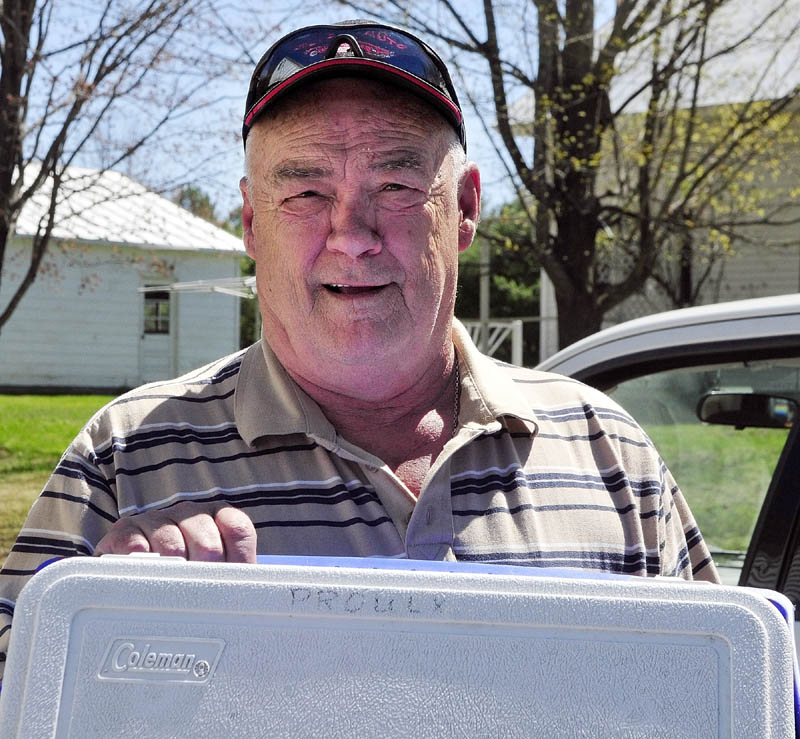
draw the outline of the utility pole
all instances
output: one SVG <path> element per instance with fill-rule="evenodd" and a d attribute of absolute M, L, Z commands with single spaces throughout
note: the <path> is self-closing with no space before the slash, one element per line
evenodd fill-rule
<path fill-rule="evenodd" d="M 490 247 L 488 239 L 480 239 L 480 246 L 479 275 L 479 307 L 480 333 L 478 347 L 483 353 L 488 353 L 489 343 L 490 292 L 491 273 L 490 256 Z"/>

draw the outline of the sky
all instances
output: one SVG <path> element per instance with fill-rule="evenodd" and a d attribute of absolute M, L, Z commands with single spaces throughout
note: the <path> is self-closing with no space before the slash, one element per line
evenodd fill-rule
<path fill-rule="evenodd" d="M 196 98 L 197 108 L 161 130 L 156 140 L 117 169 L 155 191 L 168 192 L 181 183 L 193 184 L 208 193 L 220 218 L 240 204 L 238 183 L 243 171 L 243 150 L 240 136 L 242 115 L 250 76 L 255 62 L 272 43 L 289 30 L 311 24 L 332 22 L 356 16 L 355 12 L 328 0 L 298 9 L 296 4 L 258 0 L 207 0 L 217 11 L 216 22 L 222 22 L 231 28 L 230 40 L 224 41 L 196 38 L 197 49 L 205 49 L 210 56 L 239 60 L 222 77 L 203 85 Z M 484 200 L 486 207 L 500 206 L 514 195 L 483 126 L 468 104 L 464 93 L 465 79 L 450 65 L 465 111 L 469 155 L 481 165 L 484 182 Z M 62 7 L 68 7 L 67 23 L 55 24 L 54 39 L 66 43 L 90 24 L 88 20 L 97 7 L 91 0 L 64 0 Z M 133 107 L 124 115 L 118 115 L 103 124 L 110 137 L 128 127 L 134 132 L 143 128 L 145 122 L 141 111 Z M 96 148 L 89 147 L 75 162 L 82 166 L 97 167 L 102 157 Z M 474 79 L 477 73 L 486 75 L 486 70 L 466 69 L 466 78 Z M 159 94 L 168 94 L 168 81 L 160 80 Z M 445 59 L 450 50 L 433 42 Z M 478 6 L 475 0 L 465 0 L 465 5 Z"/>
<path fill-rule="evenodd" d="M 215 10 L 217 27 L 223 22 L 231 31 L 224 41 L 196 36 L 187 41 L 199 53 L 211 57 L 237 60 L 220 79 L 208 83 L 202 82 L 197 92 L 196 108 L 163 130 L 157 141 L 124 166 L 121 170 L 154 190 L 166 190 L 184 181 L 207 191 L 221 218 L 240 203 L 238 183 L 243 171 L 243 154 L 240 136 L 242 115 L 250 74 L 256 60 L 284 32 L 307 24 L 333 22 L 356 14 L 330 0 L 299 7 L 283 1 L 245 0 L 207 0 Z M 484 102 L 485 120 L 493 119 L 485 61 L 457 57 L 450 66 L 465 112 L 469 155 L 481 166 L 484 183 L 484 211 L 490 210 L 514 198 L 513 188 L 484 124 L 468 104 L 469 93 Z M 800 0 L 791 0 L 788 10 L 760 34 L 761 44 L 751 49 L 736 69 L 721 64 L 707 87 L 708 100 L 715 100 L 714 95 L 726 98 L 760 80 L 759 75 L 770 64 L 770 48 L 783 30 L 792 29 L 800 14 Z M 752 26 L 752 15 L 779 0 L 732 0 L 718 31 L 713 34 L 711 43 L 719 47 L 728 38 Z M 535 15 L 521 19 L 513 13 L 500 17 L 502 43 L 519 52 L 531 68 L 535 68 L 536 49 L 528 47 Z M 782 66 L 766 82 L 785 84 L 800 77 L 800 34 L 796 34 L 793 51 L 783 56 Z M 66 37 L 81 27 L 88 9 L 97 7 L 89 0 L 69 0 L 74 23 L 59 26 Z M 478 0 L 462 0 L 457 8 L 474 22 L 476 35 L 484 36 L 482 13 Z M 599 0 L 596 18 L 599 29 L 613 16 L 614 0 Z M 113 129 L 141 125 L 133 109 L 129 121 L 119 116 L 108 124 Z M 438 2 L 425 5 L 433 22 L 442 11 Z M 524 89 L 510 90 L 509 98 L 512 103 L 524 97 Z M 432 42 L 446 60 L 453 53 L 436 42 Z M 636 78 L 636 64 L 631 62 L 630 73 L 622 82 Z M 93 167 L 89 151 L 78 163 Z M 716 82 L 727 73 L 727 87 Z M 162 81 L 163 94 L 170 94 L 166 82 Z M 522 140 L 522 146 L 532 148 L 532 142 Z M 197 80 L 187 79 L 186 84 L 194 84 Z"/>

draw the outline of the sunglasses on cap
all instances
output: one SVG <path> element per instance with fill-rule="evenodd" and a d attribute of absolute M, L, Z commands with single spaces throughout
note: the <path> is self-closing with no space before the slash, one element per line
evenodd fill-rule
<path fill-rule="evenodd" d="M 292 32 L 275 43 L 260 59 L 252 76 L 247 98 L 242 134 L 244 142 L 257 117 L 269 106 L 298 84 L 325 77 L 348 76 L 363 76 L 382 80 L 403 87 L 433 105 L 454 127 L 466 151 L 466 137 L 462 111 L 446 66 L 439 56 L 424 42 L 404 30 L 367 21 L 346 21 L 338 24 L 309 26 Z"/>

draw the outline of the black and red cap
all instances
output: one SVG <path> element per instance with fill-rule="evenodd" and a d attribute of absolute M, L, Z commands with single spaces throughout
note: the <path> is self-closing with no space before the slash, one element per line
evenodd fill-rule
<path fill-rule="evenodd" d="M 313 25 L 296 30 L 277 41 L 260 59 L 252 76 L 247 98 L 242 134 L 244 142 L 257 117 L 270 105 L 298 86 L 308 82 L 330 77 L 357 76 L 375 79 L 401 87 L 418 96 L 438 110 L 455 129 L 462 145 L 466 151 L 466 136 L 462 111 L 447 68 L 436 52 L 424 42 L 403 29 L 367 20 L 352 20 L 329 25 Z"/>

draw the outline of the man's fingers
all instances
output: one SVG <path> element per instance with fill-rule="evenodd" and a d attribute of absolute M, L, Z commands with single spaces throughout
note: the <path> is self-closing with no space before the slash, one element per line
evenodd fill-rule
<path fill-rule="evenodd" d="M 94 554 L 127 554 L 139 552 L 150 552 L 168 556 L 187 557 L 187 547 L 182 533 L 176 521 L 168 517 L 160 510 L 146 513 L 120 519 L 114 524 L 109 532 L 98 544 Z"/>
<path fill-rule="evenodd" d="M 213 517 L 208 512 L 200 512 L 177 521 L 181 533 L 186 546 L 187 554 L 187 559 L 197 561 L 225 561 L 225 552 L 222 537 Z"/>
<path fill-rule="evenodd" d="M 139 552 L 152 552 L 167 556 L 177 556 L 196 561 L 222 561 L 255 563 L 257 536 L 251 520 L 244 512 L 228 506 L 222 507 L 184 502 L 163 510 L 145 512 L 118 520 L 96 546 L 94 554 L 127 554 Z"/>
<path fill-rule="evenodd" d="M 165 556 L 175 556 L 187 558 L 188 554 L 186 543 L 178 521 L 167 511 L 154 511 L 131 517 L 133 524 L 137 526 L 148 540 L 150 551 Z"/>
<path fill-rule="evenodd" d="M 221 535 L 224 545 L 226 561 L 233 562 L 256 563 L 257 535 L 251 519 L 241 510 L 231 507 L 225 507 L 218 510 L 214 518 L 217 528 Z"/>
<path fill-rule="evenodd" d="M 97 557 L 103 554 L 128 554 L 138 552 L 151 552 L 150 544 L 146 536 L 131 518 L 123 518 L 115 522 L 109 531 L 100 541 L 95 548 L 94 553 Z"/>

